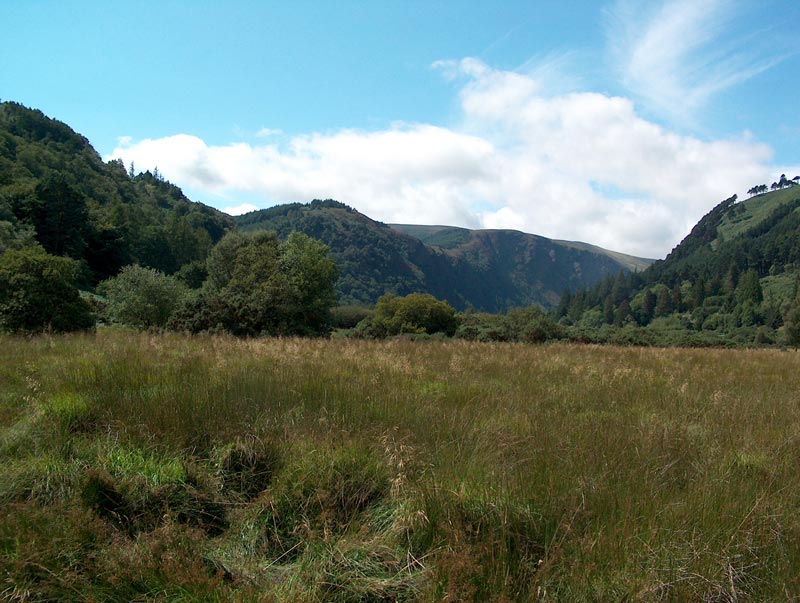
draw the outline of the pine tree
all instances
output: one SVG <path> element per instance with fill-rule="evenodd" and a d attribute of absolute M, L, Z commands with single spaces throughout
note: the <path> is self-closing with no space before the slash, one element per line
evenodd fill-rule
<path fill-rule="evenodd" d="M 665 287 L 660 289 L 658 294 L 654 313 L 656 317 L 662 317 L 667 316 L 672 313 L 673 309 L 672 304 L 672 300 L 669 289 Z"/>

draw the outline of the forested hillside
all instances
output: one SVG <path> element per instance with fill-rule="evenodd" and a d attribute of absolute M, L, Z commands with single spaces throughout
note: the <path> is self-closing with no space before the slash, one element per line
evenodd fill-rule
<path fill-rule="evenodd" d="M 295 229 L 318 239 L 328 245 L 340 268 L 340 279 L 337 286 L 341 303 L 373 303 L 386 292 L 403 295 L 415 292 L 429 293 L 450 303 L 458 309 L 473 308 L 494 312 L 536 303 L 548 308 L 554 306 L 565 289 L 576 290 L 593 284 L 606 276 L 627 270 L 645 268 L 651 261 L 617 254 L 582 244 L 554 241 L 546 238 L 510 230 L 472 230 L 450 227 L 387 225 L 373 220 L 338 201 L 317 201 L 307 204 L 290 204 L 250 213 L 235 219 L 241 231 L 275 230 L 282 239 Z"/>
<path fill-rule="evenodd" d="M 771 186 L 757 185 L 750 190 L 755 196 L 741 202 L 734 196 L 721 202 L 702 218 L 685 239 L 663 260 L 655 263 L 645 271 L 606 279 L 594 287 L 563 297 L 556 312 L 565 324 L 594 328 L 607 324 L 619 327 L 652 325 L 657 327 L 686 330 L 726 337 L 729 341 L 769 343 L 781 332 L 789 344 L 800 341 L 798 317 L 798 280 L 800 276 L 800 190 L 795 179 L 783 177 Z"/>
<path fill-rule="evenodd" d="M 333 199 L 284 205 L 234 218 L 187 198 L 156 171 L 140 173 L 118 161 L 103 162 L 87 140 L 65 124 L 13 102 L 0 103 L 0 330 L 16 332 L 63 331 L 90 327 L 97 319 L 144 328 L 172 328 L 193 332 L 222 330 L 241 335 L 280 334 L 326 334 L 331 328 L 329 309 L 336 304 L 373 304 L 386 294 L 381 308 L 393 311 L 361 324 L 355 335 L 381 336 L 394 330 L 429 331 L 413 321 L 391 326 L 410 311 L 395 309 L 406 303 L 414 312 L 442 300 L 464 313 L 441 332 L 476 338 L 537 341 L 562 338 L 580 341 L 650 344 L 713 345 L 800 344 L 800 177 L 782 176 L 770 185 L 754 184 L 744 202 L 734 196 L 715 206 L 665 260 L 654 262 L 605 250 L 583 243 L 559 241 L 511 230 L 474 230 L 445 226 L 389 225 L 378 222 Z M 551 310 L 551 315 L 511 313 L 502 318 L 487 314 L 534 305 Z M 361 309 L 338 325 L 354 327 Z M 424 295 L 398 302 L 390 296 Z M 88 290 L 106 297 L 86 296 Z"/>
<path fill-rule="evenodd" d="M 61 122 L 47 117 L 42 113 L 12 102 L 0 103 L 0 251 L 20 248 L 35 240 L 50 254 L 71 258 L 83 263 L 85 280 L 93 284 L 117 273 L 122 266 L 135 263 L 171 274 L 182 270 L 190 280 L 193 269 L 201 268 L 210 249 L 234 224 L 230 217 L 214 209 L 187 199 L 179 188 L 163 180 L 157 172 L 136 173 L 133 165 L 127 168 L 118 161 L 104 162 L 86 139 Z"/>

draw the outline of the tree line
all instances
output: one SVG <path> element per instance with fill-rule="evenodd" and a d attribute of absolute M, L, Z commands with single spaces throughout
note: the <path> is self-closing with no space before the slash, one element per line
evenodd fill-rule
<path fill-rule="evenodd" d="M 792 179 L 788 179 L 785 174 L 781 174 L 780 179 L 772 183 L 769 187 L 765 184 L 756 185 L 750 188 L 747 192 L 751 196 L 763 194 L 770 191 L 781 190 L 785 188 L 789 188 L 800 184 L 800 176 L 796 176 Z"/>

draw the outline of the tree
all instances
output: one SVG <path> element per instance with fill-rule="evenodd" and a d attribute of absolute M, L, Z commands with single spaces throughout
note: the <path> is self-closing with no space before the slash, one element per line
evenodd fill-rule
<path fill-rule="evenodd" d="M 705 281 L 701 275 L 695 281 L 692 286 L 690 294 L 690 304 L 691 308 L 701 307 L 707 294 Z"/>
<path fill-rule="evenodd" d="M 207 231 L 202 228 L 196 228 L 192 223 L 194 213 L 184 215 L 172 214 L 167 221 L 164 230 L 176 267 L 180 267 L 193 261 L 206 258 L 213 245 L 211 237 Z"/>
<path fill-rule="evenodd" d="M 174 274 L 175 278 L 187 285 L 191 289 L 200 289 L 208 277 L 208 273 L 206 263 L 198 260 L 194 261 L 184 265 Z"/>
<path fill-rule="evenodd" d="M 88 225 L 88 213 L 83 195 L 68 183 L 62 174 L 55 172 L 38 184 L 35 190 L 35 198 L 31 217 L 37 233 L 37 238 L 47 252 L 56 255 L 82 259 L 85 246 L 85 235 Z"/>
<path fill-rule="evenodd" d="M 32 227 L 28 226 L 18 226 L 10 221 L 0 220 L 0 255 L 7 250 L 13 249 L 18 250 L 36 244 L 35 233 Z"/>
<path fill-rule="evenodd" d="M 232 277 L 239 249 L 246 244 L 246 240 L 245 236 L 239 233 L 228 233 L 214 246 L 210 252 L 206 262 L 208 277 L 207 284 L 210 289 L 215 290 L 220 290 L 227 287 Z M 277 246 L 277 239 L 273 234 L 272 238 Z"/>
<path fill-rule="evenodd" d="M 569 320 L 574 323 L 580 320 L 586 308 L 587 291 L 582 290 L 573 295 L 570 301 L 567 313 Z"/>
<path fill-rule="evenodd" d="M 300 332 L 318 333 L 323 332 L 330 321 L 330 309 L 336 304 L 336 295 L 335 286 L 339 273 L 337 265 L 329 255 L 328 247 L 319 241 L 300 232 L 292 232 L 280 248 L 279 268 L 285 276 L 288 286 L 288 298 L 284 309 L 293 332 Z"/>
<path fill-rule="evenodd" d="M 87 303 L 82 299 L 76 286 L 76 264 L 73 260 L 47 254 L 41 246 L 35 246 L 17 250 L 8 250 L 0 256 L 0 330 L 11 332 L 40 332 L 46 330 L 63 332 L 87 329 L 94 325 L 94 318 Z"/>
<path fill-rule="evenodd" d="M 759 305 L 763 300 L 763 292 L 760 284 L 760 280 L 756 271 L 751 268 L 743 273 L 740 277 L 735 291 L 736 299 L 739 304 L 743 304 L 746 302 L 750 302 L 755 305 Z"/>
<path fill-rule="evenodd" d="M 615 312 L 615 308 L 612 296 L 610 294 L 605 297 L 603 305 L 603 315 L 604 319 L 607 324 L 613 324 Z"/>
<path fill-rule="evenodd" d="M 630 292 L 630 288 L 624 272 L 621 269 L 617 274 L 610 294 L 614 307 L 619 306 L 620 303 L 627 298 Z"/>
<path fill-rule="evenodd" d="M 739 267 L 736 262 L 732 260 L 726 273 L 722 286 L 725 293 L 731 295 L 735 292 L 740 276 L 740 272 Z"/>
<path fill-rule="evenodd" d="M 670 294 L 670 290 L 663 285 L 659 290 L 654 312 L 654 316 L 659 317 L 667 316 L 673 312 L 672 297 Z"/>
<path fill-rule="evenodd" d="M 670 293 L 671 297 L 672 312 L 680 312 L 684 311 L 683 302 L 683 296 L 680 282 L 676 281 Z"/>
<path fill-rule="evenodd" d="M 141 267 L 137 265 L 130 265 L 123 268 L 118 275 L 102 282 L 99 288 L 108 298 L 107 314 L 112 321 L 140 328 L 157 327 L 164 327 L 176 309 L 188 293 L 187 287 L 176 279 L 154 269 Z"/>
<path fill-rule="evenodd" d="M 539 307 L 534 304 L 525 308 L 517 308 L 509 310 L 505 321 L 508 325 L 510 335 L 509 340 L 521 341 L 527 343 L 541 343 L 551 340 L 558 339 L 564 336 L 564 329 L 559 325 Z"/>
<path fill-rule="evenodd" d="M 784 329 L 787 345 L 797 348 L 800 347 L 800 304 L 796 297 L 789 310 L 784 318 Z"/>
<path fill-rule="evenodd" d="M 627 300 L 623 300 L 619 307 L 616 310 L 614 320 L 614 325 L 621 328 L 632 315 L 631 308 Z"/>
<path fill-rule="evenodd" d="M 572 300 L 572 294 L 569 288 L 565 288 L 562 293 L 555 314 L 557 318 L 562 318 L 566 316 Z"/>
<path fill-rule="evenodd" d="M 650 289 L 646 290 L 642 303 L 642 310 L 641 315 L 642 321 L 641 325 L 646 325 L 650 323 L 655 313 L 657 302 L 657 295 Z"/>

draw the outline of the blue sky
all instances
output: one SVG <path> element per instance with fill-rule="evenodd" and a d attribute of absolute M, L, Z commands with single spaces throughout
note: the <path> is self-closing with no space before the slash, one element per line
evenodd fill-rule
<path fill-rule="evenodd" d="M 513 228 L 557 238 L 581 240 L 636 254 L 662 258 L 715 203 L 753 185 L 800 173 L 800 77 L 800 4 L 793 0 L 655 0 L 458 2 L 454 1 L 132 2 L 9 0 L 0 4 L 0 98 L 38 108 L 84 134 L 104 158 L 118 157 L 142 170 L 155 167 L 193 198 L 232 212 L 319 197 L 336 198 L 382 221 Z"/>

